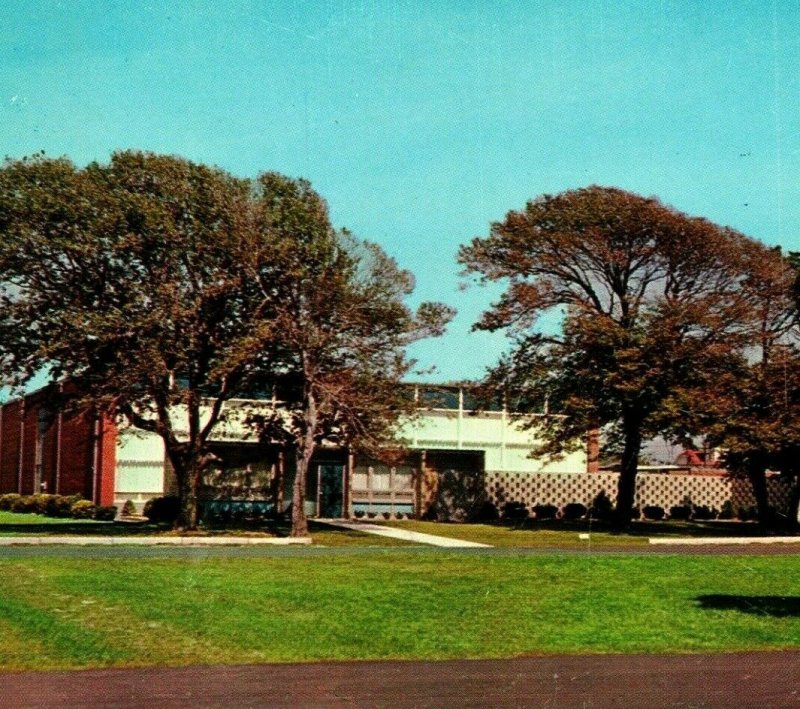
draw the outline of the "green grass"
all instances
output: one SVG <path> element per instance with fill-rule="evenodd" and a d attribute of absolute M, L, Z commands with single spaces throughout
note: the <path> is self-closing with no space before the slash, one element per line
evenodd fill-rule
<path fill-rule="evenodd" d="M 542 653 L 689 652 L 800 647 L 800 560 L 793 556 L 491 555 L 389 550 L 365 555 L 288 556 L 251 558 L 198 558 L 194 560 L 134 560 L 48 557 L 0 558 L 0 668 L 19 669 L 384 658 L 458 658 L 503 657 Z"/>
<path fill-rule="evenodd" d="M 172 534 L 168 526 L 143 523 L 101 522 L 90 520 L 77 520 L 69 518 L 56 518 L 35 514 L 22 514 L 5 511 L 0 511 L 0 536 L 96 535 L 107 536 L 131 536 Z M 356 546 L 383 546 L 392 547 L 408 545 L 408 542 L 370 535 L 361 532 L 335 528 L 309 521 L 309 528 L 314 544 L 327 547 Z M 205 530 L 206 534 L 229 536 L 260 534 L 270 534 L 270 530 L 262 524 L 242 527 L 233 527 Z M 280 536 L 287 536 L 289 529 L 287 525 L 273 531 Z"/>

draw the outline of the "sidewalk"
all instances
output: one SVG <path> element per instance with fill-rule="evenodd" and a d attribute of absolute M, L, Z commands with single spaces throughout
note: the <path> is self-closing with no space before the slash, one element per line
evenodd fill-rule
<path fill-rule="evenodd" d="M 316 522 L 339 528 L 381 536 L 440 547 L 451 548 L 492 548 L 491 545 L 428 534 L 361 522 L 349 522 L 333 519 L 315 519 Z"/>
<path fill-rule="evenodd" d="M 169 536 L 77 536 L 40 535 L 42 536 L 0 536 L 0 546 L 35 545 L 70 545 L 74 546 L 103 545 L 127 546 L 131 545 L 144 546 L 221 546 L 266 545 L 282 546 L 289 545 L 309 545 L 313 540 L 309 537 L 277 537 Z"/>
<path fill-rule="evenodd" d="M 649 538 L 649 543 L 655 545 L 690 545 L 694 546 L 709 545 L 733 545 L 756 544 L 771 544 L 800 543 L 800 537 L 796 536 L 766 536 L 762 537 L 673 537 L 671 538 L 667 537 Z"/>

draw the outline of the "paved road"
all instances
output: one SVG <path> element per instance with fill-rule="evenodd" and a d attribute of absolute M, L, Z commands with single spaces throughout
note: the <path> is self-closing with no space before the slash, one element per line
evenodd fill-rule
<path fill-rule="evenodd" d="M 106 670 L 41 673 L 0 673 L 0 707 L 27 709 L 47 707 L 169 708 L 180 707 L 421 707 L 708 707 L 800 707 L 800 651 L 707 655 L 669 656 L 557 656 L 503 660 L 424 662 L 368 662 Z"/>

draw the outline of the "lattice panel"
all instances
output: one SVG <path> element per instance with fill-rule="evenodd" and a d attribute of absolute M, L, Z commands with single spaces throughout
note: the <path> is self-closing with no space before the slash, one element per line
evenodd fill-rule
<path fill-rule="evenodd" d="M 489 498 L 498 508 L 511 501 L 523 502 L 530 510 L 535 504 L 549 504 L 561 507 L 573 501 L 589 506 L 601 489 L 615 502 L 618 482 L 618 473 L 582 473 L 574 474 L 542 473 L 486 472 L 486 491 Z M 665 509 L 682 504 L 687 498 L 695 505 L 703 505 L 720 509 L 726 500 L 730 500 L 735 510 L 756 505 L 749 481 L 723 477 L 684 475 L 662 475 L 642 473 L 637 476 L 635 504 L 640 507 L 647 505 L 658 505 Z M 779 510 L 787 510 L 790 488 L 778 478 L 768 480 L 770 503 Z"/>

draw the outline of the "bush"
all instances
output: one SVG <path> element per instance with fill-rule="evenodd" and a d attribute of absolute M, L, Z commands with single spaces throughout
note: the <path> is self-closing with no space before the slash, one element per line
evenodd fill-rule
<path fill-rule="evenodd" d="M 482 523 L 486 523 L 497 522 L 499 519 L 499 514 L 496 506 L 490 500 L 485 500 L 472 516 L 471 521 Z"/>
<path fill-rule="evenodd" d="M 138 513 L 135 505 L 132 500 L 129 499 L 125 501 L 122 510 L 121 515 L 125 517 L 134 516 Z"/>
<path fill-rule="evenodd" d="M 35 513 L 37 508 L 37 501 L 34 495 L 25 495 L 21 496 L 18 496 L 16 500 L 12 503 L 11 511 L 18 513 Z"/>
<path fill-rule="evenodd" d="M 589 513 L 592 519 L 607 521 L 611 519 L 613 515 L 613 504 L 611 500 L 604 490 L 601 490 L 595 497 L 589 509 Z"/>
<path fill-rule="evenodd" d="M 665 512 L 663 507 L 655 505 L 647 505 L 642 508 L 642 514 L 646 520 L 651 520 L 656 521 L 664 519 Z"/>
<path fill-rule="evenodd" d="M 144 516 L 154 523 L 174 523 L 177 519 L 180 513 L 180 501 L 178 496 L 166 496 L 153 498 L 147 501 L 144 508 Z"/>
<path fill-rule="evenodd" d="M 568 503 L 563 507 L 561 516 L 564 521 L 572 521 L 580 519 L 586 515 L 588 511 L 586 506 L 580 503 Z"/>
<path fill-rule="evenodd" d="M 116 518 L 117 510 L 117 506 L 99 506 L 95 508 L 93 518 L 99 521 L 112 521 Z"/>
<path fill-rule="evenodd" d="M 699 520 L 712 520 L 717 518 L 718 514 L 717 510 L 715 508 L 704 505 L 699 505 L 694 507 L 693 514 L 693 518 Z"/>
<path fill-rule="evenodd" d="M 537 520 L 555 519 L 558 510 L 556 506 L 549 504 L 543 504 L 541 505 L 534 505 L 533 511 Z"/>
<path fill-rule="evenodd" d="M 670 507 L 669 516 L 671 520 L 685 521 L 690 519 L 692 511 L 692 508 L 688 505 L 682 505 L 684 504 Z"/>
<path fill-rule="evenodd" d="M 754 506 L 747 507 L 743 507 L 739 508 L 737 515 L 740 521 L 749 521 L 757 519 L 757 508 Z"/>
<path fill-rule="evenodd" d="M 9 493 L 0 495 L 0 510 L 11 511 L 13 508 L 14 504 L 21 496 L 16 493 Z"/>
<path fill-rule="evenodd" d="M 71 516 L 71 507 L 77 502 L 83 498 L 79 495 L 66 496 L 58 495 L 53 495 L 48 502 L 45 514 L 52 517 L 66 518 Z"/>
<path fill-rule="evenodd" d="M 722 506 L 718 516 L 719 520 L 733 520 L 736 516 L 736 512 L 730 499 L 725 501 Z"/>
<path fill-rule="evenodd" d="M 73 503 L 71 510 L 71 517 L 77 519 L 92 519 L 96 510 L 96 506 L 91 501 L 82 499 Z"/>
<path fill-rule="evenodd" d="M 503 508 L 502 517 L 503 521 L 517 523 L 522 522 L 528 518 L 529 514 L 527 506 L 523 502 L 517 501 L 510 501 L 505 504 Z"/>

